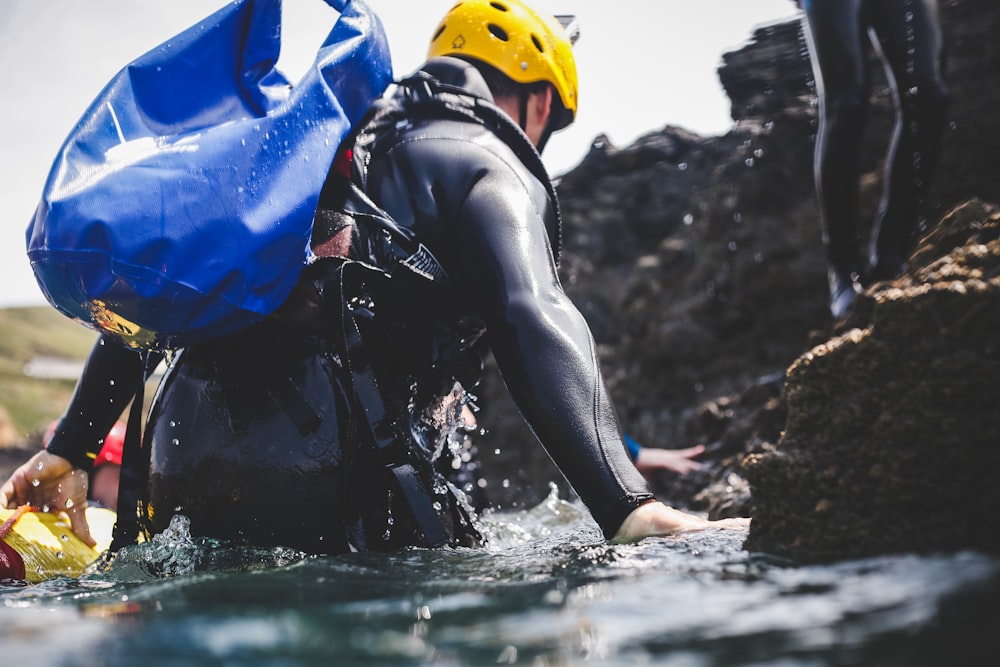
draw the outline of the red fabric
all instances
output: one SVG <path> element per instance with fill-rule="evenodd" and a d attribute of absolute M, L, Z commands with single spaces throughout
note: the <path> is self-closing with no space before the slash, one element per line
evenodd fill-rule
<path fill-rule="evenodd" d="M 121 465 L 122 461 L 122 452 L 126 429 L 126 425 L 120 421 L 115 423 L 106 437 L 102 448 L 98 454 L 94 464 L 95 468 L 107 463 L 111 463 L 117 465 Z"/>
<path fill-rule="evenodd" d="M 6 534 L 10 532 L 14 525 L 24 512 L 29 510 L 29 506 L 21 506 L 0 528 L 0 580 L 24 580 L 26 576 L 25 564 L 20 554 L 4 541 Z"/>

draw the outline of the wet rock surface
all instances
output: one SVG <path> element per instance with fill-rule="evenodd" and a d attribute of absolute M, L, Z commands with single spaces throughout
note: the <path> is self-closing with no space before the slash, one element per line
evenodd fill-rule
<path fill-rule="evenodd" d="M 747 548 L 770 551 L 810 561 L 902 551 L 923 552 L 969 548 L 1000 550 L 1000 488 L 988 479 L 1000 464 L 1000 426 L 996 409 L 1000 388 L 1000 207 L 976 200 L 957 206 L 922 241 L 905 276 L 868 290 L 865 307 L 855 311 L 855 321 L 866 322 L 801 355 L 789 368 L 785 388 L 789 417 L 784 434 L 773 450 L 749 456 L 743 466 L 753 489 L 754 520 Z"/>
<path fill-rule="evenodd" d="M 816 118 L 810 66 L 797 20 L 759 27 L 745 47 L 725 55 L 718 74 L 731 99 L 735 127 L 724 136 L 705 138 L 669 125 L 621 149 L 599 136 L 585 160 L 558 183 L 565 220 L 564 286 L 592 325 L 606 377 L 625 430 L 646 446 L 677 447 L 705 444 L 704 469 L 683 477 L 663 471 L 650 480 L 660 499 L 716 516 L 754 515 L 749 548 L 812 560 L 913 549 L 998 548 L 1000 525 L 972 507 L 997 507 L 983 470 L 995 470 L 997 434 L 987 423 L 994 410 L 983 405 L 990 378 L 972 379 L 968 373 L 996 363 L 996 306 L 987 307 L 1000 263 L 988 240 L 1000 194 L 1000 136 L 994 128 L 1000 94 L 999 7 L 989 0 L 948 0 L 941 3 L 947 51 L 946 74 L 952 98 L 941 163 L 927 202 L 924 234 L 907 276 L 870 290 L 847 322 L 833 323 L 827 310 L 825 265 L 811 170 Z M 559 476 L 514 410 L 498 377 L 492 374 L 478 391 L 485 434 L 481 448 L 493 501 L 506 506 L 536 503 Z M 874 85 L 864 153 L 861 201 L 867 220 L 873 218 L 881 191 L 881 163 L 893 121 L 891 99 L 880 70 L 873 67 Z M 955 318 L 979 339 L 942 334 L 943 324 Z M 918 369 L 928 369 L 923 392 L 899 394 L 917 381 Z M 829 425 L 858 437 L 832 440 Z M 832 520 L 838 527 L 839 539 L 822 537 Z M 930 512 L 936 531 L 926 530 Z M 851 524 L 851 515 L 871 523 Z"/>

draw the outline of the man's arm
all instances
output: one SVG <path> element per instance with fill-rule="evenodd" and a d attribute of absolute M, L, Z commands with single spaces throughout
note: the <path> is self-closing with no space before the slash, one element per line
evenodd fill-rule
<path fill-rule="evenodd" d="M 590 331 L 582 315 L 561 289 L 541 211 L 535 203 L 542 200 L 540 193 L 529 191 L 535 182 L 521 179 L 507 163 L 487 150 L 479 150 L 475 158 L 480 177 L 461 199 L 462 204 L 455 214 L 463 276 L 473 285 L 484 311 L 490 343 L 506 383 L 517 406 L 539 440 L 609 537 L 615 534 L 625 517 L 637 507 L 654 499 L 643 479 L 628 458 L 615 412 L 603 380 Z"/>
<path fill-rule="evenodd" d="M 94 545 L 85 516 L 87 502 L 89 472 L 109 430 L 133 396 L 142 377 L 142 360 L 138 352 L 125 347 L 110 337 L 103 336 L 95 343 L 63 417 L 59 422 L 45 450 L 39 452 L 16 470 L 0 488 L 0 506 L 10 508 L 25 504 L 52 511 L 65 511 L 70 518 L 73 532 L 87 544 Z"/>

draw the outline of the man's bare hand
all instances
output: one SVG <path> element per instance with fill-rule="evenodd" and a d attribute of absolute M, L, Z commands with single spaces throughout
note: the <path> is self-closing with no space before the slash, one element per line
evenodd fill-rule
<path fill-rule="evenodd" d="M 624 543 L 637 541 L 646 537 L 672 535 L 689 532 L 716 529 L 742 529 L 749 526 L 750 519 L 746 518 L 726 519 L 711 521 L 675 509 L 658 502 L 651 502 L 640 506 L 628 516 L 612 539 L 616 543 Z"/>
<path fill-rule="evenodd" d="M 38 509 L 50 512 L 65 512 L 70 520 L 72 530 L 82 541 L 91 546 L 97 545 L 90 533 L 85 513 L 88 494 L 88 475 L 86 471 L 74 468 L 68 460 L 43 450 L 36 454 L 24 464 L 15 470 L 8 480 L 0 487 L 0 507 L 14 509 L 20 505 L 29 504 Z"/>
<path fill-rule="evenodd" d="M 647 475 L 656 470 L 665 469 L 681 474 L 686 474 L 700 468 L 701 464 L 693 459 L 705 451 L 704 445 L 697 445 L 692 447 L 681 449 L 664 449 L 652 447 L 641 447 L 635 462 L 635 466 L 643 475 Z"/>

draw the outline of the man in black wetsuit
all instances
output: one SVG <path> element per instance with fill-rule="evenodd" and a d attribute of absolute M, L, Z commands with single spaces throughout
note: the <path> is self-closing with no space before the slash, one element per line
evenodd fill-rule
<path fill-rule="evenodd" d="M 915 239 L 921 206 L 938 157 L 949 97 L 941 75 L 942 38 L 936 0 L 795 0 L 805 11 L 806 31 L 820 103 L 820 125 L 816 142 L 815 174 L 829 268 L 831 314 L 837 319 L 845 316 L 863 285 L 898 277 L 904 270 Z M 871 247 L 867 258 L 862 256 L 858 217 L 859 162 L 863 128 L 870 91 L 865 36 L 867 31 L 885 68 L 897 109 L 897 118 L 885 162 L 883 194 L 871 237 Z"/>
<path fill-rule="evenodd" d="M 264 323 L 221 340 L 189 347 L 175 356 L 155 398 L 143 440 L 151 455 L 144 522 L 155 533 L 176 513 L 190 517 L 192 533 L 265 545 L 281 544 L 316 553 L 472 542 L 477 535 L 471 515 L 476 481 L 460 474 L 472 456 L 463 437 L 462 416 L 482 369 L 482 353 L 488 345 L 522 414 L 609 539 L 624 541 L 710 527 L 745 526 L 745 520 L 708 522 L 657 503 L 628 457 L 587 324 L 560 287 L 556 269 L 561 242 L 558 203 L 538 153 L 551 133 L 573 122 L 577 106 L 577 81 L 571 46 L 574 27 L 540 15 L 520 0 L 466 0 L 446 14 L 432 40 L 428 62 L 373 108 L 340 149 L 319 201 L 312 243 L 316 257 L 283 307 Z M 76 533 L 88 537 L 82 512 L 88 455 L 129 398 L 120 378 L 136 375 L 144 362 L 139 355 L 104 336 L 95 347 L 71 403 L 47 449 L 19 469 L 0 490 L 0 504 L 32 503 L 68 510 Z"/>

